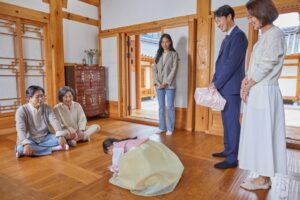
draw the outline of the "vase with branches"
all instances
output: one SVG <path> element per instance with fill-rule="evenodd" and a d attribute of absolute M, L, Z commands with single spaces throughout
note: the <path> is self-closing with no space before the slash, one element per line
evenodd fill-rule
<path fill-rule="evenodd" d="M 96 49 L 90 49 L 83 51 L 86 53 L 87 57 L 87 63 L 88 65 L 92 65 L 93 63 L 93 58 L 95 54 L 96 54 L 98 50 Z"/>

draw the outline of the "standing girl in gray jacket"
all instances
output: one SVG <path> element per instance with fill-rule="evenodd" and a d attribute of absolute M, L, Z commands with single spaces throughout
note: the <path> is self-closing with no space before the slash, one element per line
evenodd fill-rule
<path fill-rule="evenodd" d="M 154 84 L 156 87 L 156 91 L 158 99 L 159 107 L 159 130 L 156 132 L 159 134 L 167 130 L 166 135 L 172 135 L 174 129 L 175 119 L 175 112 L 174 105 L 176 86 L 176 73 L 178 65 L 178 55 L 175 49 L 174 49 L 172 40 L 170 34 L 163 34 L 160 39 L 159 44 L 159 48 L 156 55 L 155 59 L 155 63 L 153 69 L 153 74 Z M 166 128 L 165 115 L 165 96 L 167 97 L 167 101 L 168 121 L 167 127 Z"/>

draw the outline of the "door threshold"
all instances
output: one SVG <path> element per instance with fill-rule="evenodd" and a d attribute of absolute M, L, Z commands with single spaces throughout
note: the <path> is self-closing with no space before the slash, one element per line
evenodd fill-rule
<path fill-rule="evenodd" d="M 300 141 L 299 140 L 295 140 L 286 138 L 287 147 L 292 149 L 296 149 L 300 150 Z"/>
<path fill-rule="evenodd" d="M 158 120 L 156 120 L 144 117 L 126 116 L 128 117 L 125 117 L 120 120 L 125 121 L 126 121 L 135 123 L 147 125 L 154 126 L 158 126 L 159 124 Z"/>

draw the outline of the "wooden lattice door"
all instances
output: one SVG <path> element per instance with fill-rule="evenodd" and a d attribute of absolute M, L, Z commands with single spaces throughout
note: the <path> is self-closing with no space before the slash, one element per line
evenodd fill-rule
<path fill-rule="evenodd" d="M 14 114 L 17 108 L 26 102 L 25 89 L 31 85 L 38 85 L 42 87 L 47 91 L 49 83 L 47 85 L 45 46 L 46 42 L 45 31 L 46 29 L 44 24 L 40 24 L 16 18 L 11 18 L 0 17 L 0 120 L 1 128 L 11 127 L 14 122 Z M 5 122 L 2 121 L 6 118 Z"/>

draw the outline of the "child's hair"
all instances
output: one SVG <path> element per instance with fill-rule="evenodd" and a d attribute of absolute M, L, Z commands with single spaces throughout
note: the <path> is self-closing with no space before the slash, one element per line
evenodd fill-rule
<path fill-rule="evenodd" d="M 106 153 L 108 153 L 108 148 L 112 145 L 113 145 L 114 142 L 119 142 L 127 140 L 136 139 L 138 138 L 136 137 L 132 138 L 119 139 L 113 138 L 107 138 L 104 140 L 102 146 L 103 144 L 103 149 L 104 153 L 108 154 Z"/>

